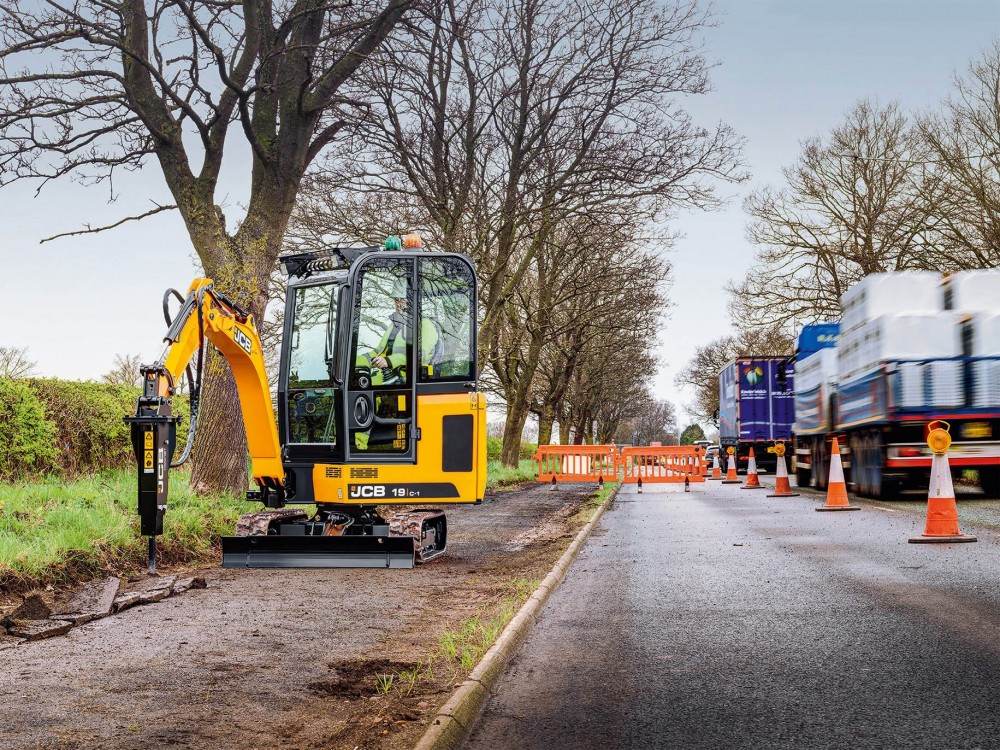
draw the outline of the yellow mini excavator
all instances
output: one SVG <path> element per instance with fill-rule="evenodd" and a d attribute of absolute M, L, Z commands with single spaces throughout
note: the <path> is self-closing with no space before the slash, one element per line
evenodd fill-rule
<path fill-rule="evenodd" d="M 231 366 L 241 403 L 256 489 L 247 493 L 248 499 L 260 501 L 266 509 L 240 518 L 235 536 L 223 538 L 223 567 L 411 567 L 445 552 L 448 531 L 443 510 L 423 508 L 383 518 L 378 506 L 477 503 L 483 499 L 486 477 L 485 398 L 478 390 L 476 346 L 477 291 L 474 265 L 465 255 L 424 251 L 417 235 L 388 238 L 385 247 L 339 248 L 281 256 L 287 287 L 275 416 L 260 340 L 252 316 L 204 278 L 194 280 L 185 296 L 171 289 L 165 294 L 166 347 L 158 362 L 142 368 L 143 388 L 134 417 L 126 417 L 138 465 L 138 509 L 142 534 L 149 536 L 150 570 L 155 571 L 155 537 L 162 533 L 167 503 L 169 469 L 187 460 L 195 437 L 205 346 L 214 345 Z M 173 461 L 178 417 L 172 414 L 171 399 L 185 369 L 191 384 L 189 437 L 178 461 Z M 172 295 L 182 302 L 172 321 L 167 308 Z M 287 506 L 316 506 L 313 514 Z"/>

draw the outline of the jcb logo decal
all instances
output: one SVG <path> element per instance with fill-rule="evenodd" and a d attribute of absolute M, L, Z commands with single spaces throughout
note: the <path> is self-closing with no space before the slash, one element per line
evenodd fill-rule
<path fill-rule="evenodd" d="M 252 353 L 252 343 L 249 337 L 240 329 L 234 327 L 234 338 L 235 342 L 249 354 Z"/>
<path fill-rule="evenodd" d="M 386 488 L 382 485 L 359 485 L 353 484 L 349 486 L 349 497 L 354 498 L 382 498 L 386 496 Z"/>

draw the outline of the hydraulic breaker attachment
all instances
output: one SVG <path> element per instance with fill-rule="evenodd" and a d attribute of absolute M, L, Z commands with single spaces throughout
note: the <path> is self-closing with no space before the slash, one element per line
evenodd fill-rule
<path fill-rule="evenodd" d="M 176 427 L 180 417 L 172 415 L 170 399 L 158 395 L 157 388 L 162 368 L 143 367 L 144 393 L 138 400 L 136 416 L 123 418 L 131 429 L 131 439 L 138 466 L 138 510 L 142 535 L 153 537 L 163 533 L 163 517 L 167 509 L 169 469 L 176 443 Z"/>

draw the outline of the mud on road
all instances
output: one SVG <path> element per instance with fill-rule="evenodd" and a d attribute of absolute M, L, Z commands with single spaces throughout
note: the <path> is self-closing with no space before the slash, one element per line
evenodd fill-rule
<path fill-rule="evenodd" d="M 201 570 L 209 588 L 85 624 L 60 637 L 0 650 L 0 748 L 304 748 L 395 750 L 412 747 L 467 670 L 437 659 L 410 691 L 399 687 L 378 691 L 375 674 L 408 671 L 437 652 L 440 635 L 458 627 L 464 619 L 489 611 L 517 579 L 538 579 L 545 575 L 590 514 L 580 514 L 595 490 L 580 485 L 553 492 L 540 486 L 489 494 L 482 506 L 448 509 L 449 547 L 446 556 L 414 570 Z"/>

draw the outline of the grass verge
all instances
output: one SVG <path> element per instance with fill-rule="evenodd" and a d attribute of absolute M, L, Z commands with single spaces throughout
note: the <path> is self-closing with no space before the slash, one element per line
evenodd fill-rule
<path fill-rule="evenodd" d="M 517 468 L 504 466 L 499 460 L 490 460 L 487 465 L 487 490 L 493 490 L 527 482 L 533 482 L 535 477 L 531 461 L 521 459 Z"/>
<path fill-rule="evenodd" d="M 106 573 L 129 574 L 145 567 L 146 541 L 139 536 L 134 471 L 111 470 L 72 481 L 52 477 L 29 483 L 0 483 L 0 591 L 15 592 L 40 585 L 65 583 Z M 161 564 L 209 562 L 220 537 L 230 533 L 241 514 L 260 510 L 260 506 L 227 496 L 197 496 L 189 489 L 189 473 L 175 470 L 171 475 L 170 505 L 159 544 Z M 503 467 L 498 460 L 489 462 L 487 488 L 497 489 L 534 480 L 530 460 L 522 460 L 518 468 Z"/>
<path fill-rule="evenodd" d="M 0 484 L 0 590 L 12 591 L 42 584 L 59 584 L 104 573 L 127 573 L 144 567 L 147 543 L 139 536 L 134 471 L 110 471 L 69 482 L 55 478 L 24 484 Z M 239 516 L 260 506 L 224 496 L 197 496 L 189 489 L 187 472 L 174 472 L 171 477 L 171 494 L 164 535 L 160 540 L 161 561 L 166 564 L 201 561 L 210 555 L 220 536 L 231 532 Z"/>

